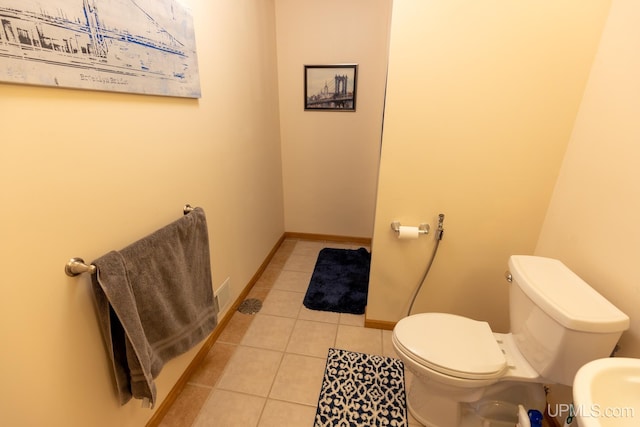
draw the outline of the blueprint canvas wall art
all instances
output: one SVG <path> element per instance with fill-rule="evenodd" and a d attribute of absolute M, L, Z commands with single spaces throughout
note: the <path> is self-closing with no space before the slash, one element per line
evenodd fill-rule
<path fill-rule="evenodd" d="M 61 87 L 195 98 L 201 97 L 193 21 L 190 12 L 176 0 L 0 0 L 0 81 Z"/>

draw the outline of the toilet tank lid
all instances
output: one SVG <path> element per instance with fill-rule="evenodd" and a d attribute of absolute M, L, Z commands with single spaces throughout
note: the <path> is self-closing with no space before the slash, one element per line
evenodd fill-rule
<path fill-rule="evenodd" d="M 549 315 L 566 328 L 578 331 L 604 333 L 621 332 L 629 328 L 629 317 L 596 291 L 560 261 L 555 259 L 536 256 L 514 255 L 509 258 L 509 269 L 513 279 L 513 285 L 519 286 L 529 298 Z"/>

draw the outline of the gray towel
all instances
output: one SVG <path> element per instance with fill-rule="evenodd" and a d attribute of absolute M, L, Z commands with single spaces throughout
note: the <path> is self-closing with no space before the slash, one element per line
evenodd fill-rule
<path fill-rule="evenodd" d="M 150 401 L 151 407 L 155 404 L 156 392 L 154 381 L 167 361 L 187 351 L 207 336 L 217 324 L 217 311 L 214 305 L 207 226 L 204 211 L 199 207 L 190 213 L 161 229 L 119 251 L 112 251 L 92 262 L 98 269 L 92 280 L 100 325 L 113 366 L 116 384 L 121 404 L 128 402 L 132 397 Z"/>

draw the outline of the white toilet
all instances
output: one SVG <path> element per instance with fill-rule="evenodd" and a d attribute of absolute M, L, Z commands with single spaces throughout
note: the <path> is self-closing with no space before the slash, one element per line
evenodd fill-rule
<path fill-rule="evenodd" d="M 515 426 L 518 403 L 529 409 L 544 410 L 545 402 L 543 384 L 557 383 L 571 386 L 576 371 L 587 362 L 610 355 L 622 333 L 629 325 L 629 318 L 559 261 L 554 259 L 532 256 L 510 256 L 509 263 L 510 334 L 493 333 L 488 323 L 446 313 L 424 313 L 409 316 L 399 321 L 393 330 L 393 345 L 398 355 L 414 375 L 407 398 L 409 411 L 418 421 L 429 427 Z M 513 420 L 508 417 L 503 422 L 495 414 L 513 409 Z"/>

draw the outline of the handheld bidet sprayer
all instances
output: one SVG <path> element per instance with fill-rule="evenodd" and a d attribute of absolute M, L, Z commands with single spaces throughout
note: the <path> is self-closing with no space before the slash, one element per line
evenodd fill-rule
<path fill-rule="evenodd" d="M 438 224 L 436 234 L 436 238 L 438 241 L 442 240 L 443 232 L 444 232 L 443 228 L 444 214 L 440 213 L 442 214 L 439 214 Z"/>

